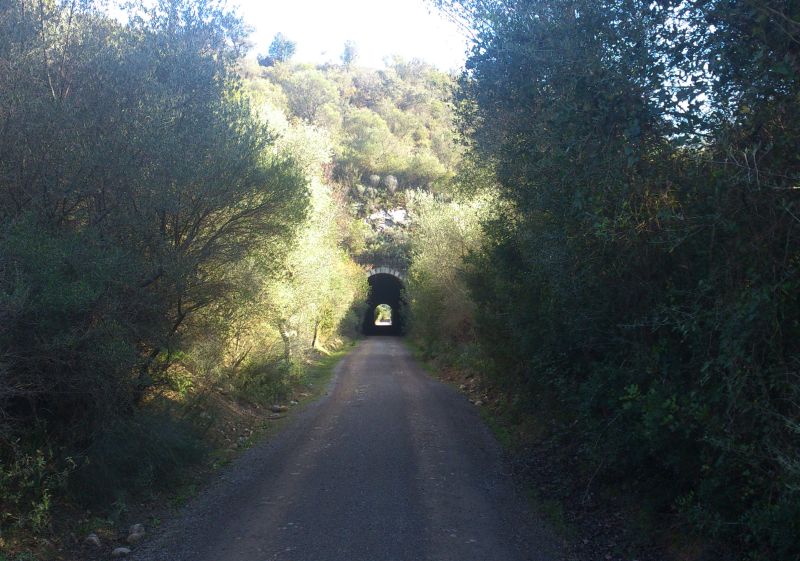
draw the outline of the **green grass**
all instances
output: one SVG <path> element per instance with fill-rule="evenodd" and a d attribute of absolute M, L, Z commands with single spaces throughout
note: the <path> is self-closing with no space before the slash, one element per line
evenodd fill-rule
<path fill-rule="evenodd" d="M 9 556 L 5 554 L 0 552 L 0 561 L 39 561 L 39 557 L 38 557 L 32 553 L 26 552 L 20 553 L 13 556 Z"/>
<path fill-rule="evenodd" d="M 76 527 L 76 533 L 80 536 L 85 536 L 91 533 L 96 532 L 100 529 L 110 529 L 114 527 L 114 521 L 107 517 L 93 516 L 80 521 Z M 0 561 L 2 561 L 1 557 Z"/>
<path fill-rule="evenodd" d="M 259 429 L 250 436 L 242 450 L 258 444 L 268 435 L 274 436 L 292 417 L 292 413 L 303 409 L 310 404 L 318 400 L 327 390 L 335 369 L 339 362 L 352 351 L 356 343 L 351 342 L 343 345 L 340 349 L 321 355 L 305 364 L 298 384 L 294 387 L 294 391 L 304 391 L 309 396 L 301 400 L 299 404 L 289 409 L 285 417 L 278 419 L 264 420 Z M 214 451 L 212 455 L 213 469 L 218 469 L 230 463 L 233 459 L 223 451 Z"/>
<path fill-rule="evenodd" d="M 331 380 L 335 369 L 339 362 L 355 347 L 355 343 L 348 343 L 338 350 L 320 356 L 305 365 L 299 383 L 294 387 L 294 391 L 304 391 L 309 395 L 297 405 L 289 409 L 285 417 L 278 419 L 265 419 L 240 447 L 239 452 L 256 445 L 264 439 L 275 435 L 292 417 L 292 413 L 301 409 L 320 398 L 326 391 Z M 231 455 L 227 449 L 218 449 L 211 452 L 210 468 L 215 471 L 229 465 L 238 454 Z"/>
<path fill-rule="evenodd" d="M 211 456 L 211 469 L 215 471 L 224 467 L 231 463 L 231 459 L 227 452 L 223 450 L 215 450 Z M 268 422 L 265 421 L 261 426 L 261 430 L 265 430 L 269 427 Z"/>
<path fill-rule="evenodd" d="M 333 376 L 333 372 L 340 361 L 355 347 L 354 342 L 346 345 L 342 348 L 327 355 L 323 355 L 308 366 L 305 375 L 305 385 L 309 388 L 312 399 L 315 399 L 324 393 Z"/>
<path fill-rule="evenodd" d="M 172 508 L 176 510 L 183 506 L 192 498 L 198 494 L 198 486 L 196 482 L 191 481 L 177 487 L 173 495 L 169 499 L 169 503 Z"/>
<path fill-rule="evenodd" d="M 482 418 L 505 450 L 512 451 L 518 446 L 518 439 L 515 435 L 513 430 L 502 417 L 494 414 L 485 408 L 482 408 L 480 412 Z"/>

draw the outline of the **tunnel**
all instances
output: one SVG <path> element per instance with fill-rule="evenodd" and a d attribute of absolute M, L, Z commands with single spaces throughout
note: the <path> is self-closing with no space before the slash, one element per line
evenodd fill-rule
<path fill-rule="evenodd" d="M 403 292 L 404 286 L 402 280 L 391 274 L 381 273 L 369 276 L 369 294 L 367 302 L 367 307 L 363 321 L 363 334 L 368 335 L 401 335 L 404 331 L 404 321 L 405 303 L 403 299 Z M 391 323 L 376 322 L 376 310 L 380 304 L 391 306 Z"/>

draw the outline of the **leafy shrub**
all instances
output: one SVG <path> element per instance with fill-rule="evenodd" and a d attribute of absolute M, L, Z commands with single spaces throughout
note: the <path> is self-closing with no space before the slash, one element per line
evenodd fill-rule
<path fill-rule="evenodd" d="M 757 559 L 800 559 L 798 524 L 798 384 L 800 311 L 798 197 L 800 123 L 797 8 L 769 1 L 684 3 L 523 1 L 495 4 L 440 1 L 474 22 L 480 29 L 459 93 L 460 124 L 471 149 L 472 166 L 490 171 L 510 212 L 484 223 L 483 245 L 465 261 L 478 341 L 497 367 L 493 375 L 525 396 L 533 411 L 547 394 L 570 422 L 565 437 L 598 475 L 593 481 L 626 482 L 658 513 L 680 513 L 688 528 Z M 693 77 L 677 88 L 676 76 Z"/>
<path fill-rule="evenodd" d="M 0 343 L 0 455 L 11 501 L 21 510 L 13 516 L 29 525 L 43 526 L 50 496 L 56 493 L 70 456 L 77 467 L 69 478 L 75 498 L 98 503 L 165 480 L 198 450 L 193 435 L 164 408 L 151 409 L 160 384 L 167 383 L 184 392 L 193 381 L 188 373 L 170 369 L 169 357 L 181 356 L 193 317 L 205 309 L 224 310 L 243 283 L 237 267 L 257 250 L 263 254 L 287 242 L 306 212 L 306 178 L 293 160 L 275 155 L 275 137 L 241 93 L 235 70 L 243 23 L 213 2 L 172 1 L 130 6 L 131 14 L 123 26 L 109 18 L 95 3 L 40 2 L 33 10 L 31 0 L 13 0 L 0 6 L 0 114 L 4 115 L 4 133 L 0 138 Z M 56 51 L 63 62 L 60 73 L 45 76 Z M 41 483 L 41 494 L 29 489 Z"/>
<path fill-rule="evenodd" d="M 93 438 L 84 454 L 76 458 L 77 468 L 70 482 L 70 490 L 81 502 L 104 507 L 116 502 L 123 504 L 133 494 L 149 490 L 166 489 L 179 481 L 186 467 L 200 460 L 205 451 L 199 437 L 197 425 L 189 419 L 179 420 L 168 409 L 160 413 L 150 410 L 127 418 L 118 419 L 107 426 Z"/>
<path fill-rule="evenodd" d="M 71 458 L 61 459 L 58 454 L 49 449 L 27 450 L 17 441 L 3 447 L 0 451 L 0 502 L 3 506 L 0 515 L 0 537 L 8 530 L 30 530 L 41 532 L 49 527 L 53 496 L 64 491 L 68 478 L 75 469 L 75 464 Z"/>
<path fill-rule="evenodd" d="M 298 383 L 302 378 L 304 372 L 301 366 L 294 362 L 283 359 L 265 358 L 253 360 L 236 373 L 233 381 L 235 392 L 240 398 L 266 406 L 285 401 L 290 397 L 293 384 Z"/>

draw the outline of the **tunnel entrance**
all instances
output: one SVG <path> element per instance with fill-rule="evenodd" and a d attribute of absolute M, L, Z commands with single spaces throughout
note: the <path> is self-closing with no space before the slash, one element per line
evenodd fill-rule
<path fill-rule="evenodd" d="M 392 274 L 380 273 L 370 276 L 368 280 L 370 288 L 367 304 L 368 304 L 363 321 L 363 334 L 368 335 L 399 335 L 403 333 L 404 322 L 403 313 L 403 282 Z"/>

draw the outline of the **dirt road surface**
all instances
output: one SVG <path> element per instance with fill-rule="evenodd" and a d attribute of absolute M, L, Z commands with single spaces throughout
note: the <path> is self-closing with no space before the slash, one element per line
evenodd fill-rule
<path fill-rule="evenodd" d="M 282 432 L 267 442 L 253 447 L 166 527 L 134 553 L 133 559 L 140 561 L 548 561 L 559 559 L 557 541 L 532 513 L 505 468 L 500 447 L 480 418 L 477 410 L 463 395 L 425 374 L 398 337 L 375 337 L 364 340 L 339 365 L 328 396 L 297 414 Z"/>

